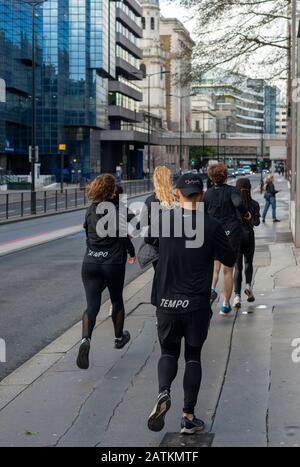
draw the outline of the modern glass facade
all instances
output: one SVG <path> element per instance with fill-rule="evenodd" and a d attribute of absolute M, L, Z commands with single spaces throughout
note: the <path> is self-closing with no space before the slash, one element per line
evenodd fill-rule
<path fill-rule="evenodd" d="M 277 100 L 279 92 L 279 88 L 272 86 L 266 86 L 265 89 L 265 125 L 264 132 L 267 134 L 276 134 L 276 122 L 277 104 Z"/>
<path fill-rule="evenodd" d="M 93 140 L 97 135 L 97 131 L 108 127 L 108 78 L 115 78 L 116 62 L 115 43 L 116 11 L 115 2 L 108 0 L 47 0 L 36 11 L 36 64 L 37 86 L 36 92 L 37 120 L 37 141 L 40 151 L 42 165 L 41 170 L 45 173 L 57 173 L 59 165 L 58 144 L 63 143 L 67 144 L 66 159 L 66 170 L 70 169 L 73 160 L 77 161 L 82 175 L 89 176 L 99 168 L 100 150 Z M 31 122 L 31 81 L 32 73 L 31 50 L 31 6 L 22 4 L 21 0 L 0 0 L 0 77 L 5 80 L 7 88 L 7 104 L 0 103 L 0 150 L 2 165 L 16 173 L 28 172 L 29 168 L 27 153 L 30 142 Z"/>
<path fill-rule="evenodd" d="M 6 103 L 0 103 L 0 167 L 4 170 L 11 170 L 15 168 L 24 173 L 29 170 L 28 153 L 28 147 L 31 131 L 31 73 L 32 65 L 31 60 L 32 32 L 31 8 L 19 2 L 11 0 L 0 0 L 0 78 L 5 81 L 6 89 Z M 37 37 L 36 61 L 38 69 L 41 64 L 41 34 L 42 26 L 41 9 L 37 7 L 36 23 Z M 40 76 L 37 75 L 37 92 L 41 85 Z"/>
<path fill-rule="evenodd" d="M 142 52 L 139 46 L 139 40 L 142 36 L 142 8 L 138 1 L 134 0 L 116 1 L 116 75 L 115 79 L 109 81 L 109 103 L 110 107 L 109 111 L 110 129 L 120 131 L 118 141 L 106 141 L 102 146 L 102 151 L 106 156 L 103 166 L 104 170 L 109 171 L 114 171 L 116 166 L 123 164 L 123 172 L 128 178 L 140 176 L 138 167 L 142 167 L 139 158 L 141 154 L 140 150 L 143 146 L 143 144 L 133 141 L 129 144 L 125 128 L 131 123 L 135 123 L 142 118 L 139 112 L 142 99 L 142 93 L 138 83 L 142 78 L 142 74 L 140 70 L 140 61 L 142 57 Z"/>

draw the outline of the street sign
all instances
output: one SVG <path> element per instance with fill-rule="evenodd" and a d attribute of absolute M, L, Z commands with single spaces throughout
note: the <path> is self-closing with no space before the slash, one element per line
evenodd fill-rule
<path fill-rule="evenodd" d="M 39 161 L 39 146 L 35 146 L 35 162 L 38 163 Z M 29 161 L 31 164 L 32 160 L 32 147 L 30 144 L 28 152 L 29 157 Z"/>
<path fill-rule="evenodd" d="M 0 78 L 0 102 L 5 103 L 6 101 L 6 87 L 4 79 Z"/>
<path fill-rule="evenodd" d="M 35 146 L 35 162 L 38 163 L 39 161 L 39 146 Z"/>
<path fill-rule="evenodd" d="M 66 149 L 66 144 L 59 144 L 58 148 L 60 152 L 61 151 L 65 151 Z"/>

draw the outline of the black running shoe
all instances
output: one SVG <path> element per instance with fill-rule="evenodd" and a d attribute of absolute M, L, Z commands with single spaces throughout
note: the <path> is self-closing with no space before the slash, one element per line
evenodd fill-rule
<path fill-rule="evenodd" d="M 192 421 L 190 420 L 185 417 L 182 418 L 181 423 L 181 434 L 186 434 L 191 435 L 204 431 L 205 427 L 205 423 L 202 420 L 198 419 L 194 416 L 194 418 Z"/>
<path fill-rule="evenodd" d="M 77 360 L 77 366 L 81 369 L 88 369 L 89 367 L 89 360 L 90 344 L 90 340 L 88 339 L 84 339 L 86 340 L 83 340 L 80 346 L 78 355 Z"/>
<path fill-rule="evenodd" d="M 166 390 L 159 394 L 157 402 L 152 412 L 149 417 L 148 422 L 148 427 L 150 431 L 158 432 L 162 430 L 164 426 L 164 422 L 165 416 L 171 406 L 171 400 L 169 392 Z"/>
<path fill-rule="evenodd" d="M 120 338 L 115 338 L 115 349 L 121 349 L 129 342 L 131 337 L 129 332 L 128 331 L 124 331 L 122 337 Z"/>
<path fill-rule="evenodd" d="M 217 298 L 218 298 L 218 294 L 215 289 L 211 289 L 211 294 L 210 301 L 211 307 Z"/>
<path fill-rule="evenodd" d="M 273 222 L 275 223 L 279 223 L 282 222 L 278 219 L 274 219 Z"/>

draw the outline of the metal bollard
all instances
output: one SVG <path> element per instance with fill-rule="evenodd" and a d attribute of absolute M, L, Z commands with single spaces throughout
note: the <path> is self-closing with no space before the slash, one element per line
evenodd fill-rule
<path fill-rule="evenodd" d="M 8 219 L 9 215 L 9 195 L 7 192 L 6 197 L 6 219 Z"/>
<path fill-rule="evenodd" d="M 23 217 L 24 213 L 24 194 L 22 191 L 21 196 L 21 217 Z"/>

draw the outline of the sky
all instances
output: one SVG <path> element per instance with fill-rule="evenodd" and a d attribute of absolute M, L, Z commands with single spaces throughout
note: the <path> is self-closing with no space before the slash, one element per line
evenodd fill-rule
<path fill-rule="evenodd" d="M 169 2 L 171 1 L 165 0 L 160 0 L 161 14 L 166 17 L 175 17 L 179 19 L 185 26 L 190 32 L 193 37 L 194 22 L 188 18 L 188 11 L 184 8 L 177 5 L 175 1 Z"/>

